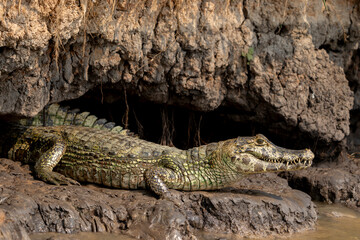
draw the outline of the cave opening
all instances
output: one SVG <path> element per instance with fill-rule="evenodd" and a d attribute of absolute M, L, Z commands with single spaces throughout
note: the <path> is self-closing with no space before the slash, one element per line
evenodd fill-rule
<path fill-rule="evenodd" d="M 300 133 L 296 128 L 286 130 L 281 127 L 276 127 L 279 123 L 284 124 L 282 119 L 278 119 L 279 122 L 271 122 L 268 124 L 252 121 L 247 117 L 250 113 L 229 107 L 221 106 L 216 110 L 208 112 L 204 112 L 188 109 L 184 107 L 148 102 L 139 97 L 131 95 L 125 95 L 122 91 L 111 89 L 94 88 L 81 97 L 77 99 L 62 102 L 61 105 L 69 106 L 72 108 L 78 108 L 82 111 L 87 111 L 95 115 L 100 118 L 104 118 L 130 130 L 145 140 L 165 145 L 174 146 L 181 149 L 186 149 L 210 143 L 233 138 L 240 136 L 252 136 L 260 133 L 264 135 L 275 144 L 282 147 L 294 149 L 309 148 L 316 148 L 316 144 L 310 137 Z M 272 116 L 268 121 L 273 121 L 276 117 Z"/>

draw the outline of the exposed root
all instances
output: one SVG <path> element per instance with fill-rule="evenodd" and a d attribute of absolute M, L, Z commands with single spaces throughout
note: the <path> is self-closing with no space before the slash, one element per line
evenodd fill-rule
<path fill-rule="evenodd" d="M 122 119 L 122 123 L 125 129 L 128 129 L 129 115 L 129 107 L 127 99 L 127 96 L 126 87 L 124 87 L 124 96 L 125 108 L 126 106 L 125 112 Z"/>
<path fill-rule="evenodd" d="M 138 119 L 136 113 L 134 109 L 133 108 L 133 113 L 137 127 L 138 132 L 138 136 L 141 138 L 144 138 L 144 128 L 143 126 Z"/>
<path fill-rule="evenodd" d="M 331 4 L 330 0 L 323 0 L 324 10 L 329 14 L 331 10 L 332 10 L 342 29 L 343 33 L 343 41 L 346 42 L 348 41 L 348 37 L 349 37 L 346 32 L 344 25 L 342 22 L 342 20 L 339 16 L 336 11 L 336 7 L 335 7 Z"/>
<path fill-rule="evenodd" d="M 100 85 L 101 99 L 101 104 L 103 104 L 104 96 L 103 91 L 102 80 L 100 81 Z"/>
<path fill-rule="evenodd" d="M 160 144 L 170 146 L 174 146 L 173 142 L 173 138 L 175 133 L 174 120 L 174 115 L 172 111 L 171 113 L 170 120 L 167 106 L 163 106 L 161 110 L 162 124 L 162 134 L 160 142 Z"/>
<path fill-rule="evenodd" d="M 192 112 L 189 117 L 188 128 L 188 141 L 187 145 L 190 146 L 199 146 L 205 143 L 201 138 L 201 130 L 200 132 L 201 127 L 202 115 L 199 116 L 199 120 L 195 119 L 197 118 L 194 112 Z"/>
<path fill-rule="evenodd" d="M 355 161 L 360 160 L 360 152 L 354 152 L 350 154 L 348 154 L 348 156 L 349 158 Z"/>
<path fill-rule="evenodd" d="M 195 134 L 194 141 L 197 146 L 200 146 L 201 144 L 200 130 L 201 128 L 202 115 L 200 115 L 198 125 L 197 124 Z"/>

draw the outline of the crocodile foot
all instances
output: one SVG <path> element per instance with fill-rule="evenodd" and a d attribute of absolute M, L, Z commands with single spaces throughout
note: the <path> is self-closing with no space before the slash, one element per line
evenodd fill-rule
<path fill-rule="evenodd" d="M 168 190 L 167 192 L 161 195 L 161 199 L 173 202 L 177 207 L 181 207 L 183 204 L 182 200 L 181 199 L 181 193 L 175 190 Z"/>
<path fill-rule="evenodd" d="M 37 177 L 42 180 L 48 183 L 56 185 L 80 185 L 80 183 L 70 178 L 68 178 L 61 174 L 56 172 L 43 170 L 44 171 L 37 172 Z"/>

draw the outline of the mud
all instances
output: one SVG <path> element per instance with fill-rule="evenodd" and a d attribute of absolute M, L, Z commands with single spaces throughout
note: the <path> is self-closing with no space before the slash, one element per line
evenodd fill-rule
<path fill-rule="evenodd" d="M 196 232 L 200 230 L 209 233 L 232 233 L 244 236 L 265 236 L 292 233 L 312 229 L 317 219 L 316 208 L 307 194 L 290 188 L 285 180 L 280 178 L 273 174 L 261 174 L 247 178 L 231 187 L 218 191 L 181 192 L 178 199 L 182 204 L 177 206 L 172 202 L 158 199 L 149 192 L 144 190 L 133 191 L 104 188 L 92 185 L 82 186 L 53 186 L 34 179 L 26 166 L 22 167 L 17 163 L 7 159 L 1 159 L 0 166 L 1 197 L 0 202 L 0 238 L 9 239 L 28 239 L 28 233 L 43 232 L 74 233 L 81 232 L 98 232 L 121 233 L 134 238 L 153 239 L 196 239 Z"/>
<path fill-rule="evenodd" d="M 350 239 L 357 239 L 360 234 L 360 230 L 358 227 L 360 223 L 360 214 L 348 208 L 338 204 L 330 204 L 315 202 L 319 213 L 319 219 L 314 230 L 312 230 L 287 236 L 284 236 L 280 239 L 287 240 L 301 240 L 305 239 L 310 240 L 329 239 L 327 240 Z M 84 240 L 97 239 L 101 238 L 105 240 L 111 240 L 116 239 L 127 240 L 134 239 L 123 235 L 114 234 L 92 233 L 84 233 L 68 235 L 56 233 L 44 233 L 40 234 L 31 234 L 31 240 L 43 240 L 51 238 L 51 240 L 61 239 L 62 240 Z M 222 239 L 231 240 L 235 240 L 256 239 L 254 238 L 244 238 L 235 234 L 218 234 L 202 232 L 197 235 L 199 240 L 217 240 Z M 265 238 L 255 238 L 258 240 L 278 240 L 280 237 L 267 237 Z"/>
<path fill-rule="evenodd" d="M 343 151 L 336 160 L 331 162 L 323 162 L 303 171 L 283 173 L 283 174 L 289 181 L 290 186 L 308 193 L 314 200 L 324 201 L 328 203 L 341 203 L 349 207 L 360 211 L 360 156 L 355 154 L 352 156 Z"/>

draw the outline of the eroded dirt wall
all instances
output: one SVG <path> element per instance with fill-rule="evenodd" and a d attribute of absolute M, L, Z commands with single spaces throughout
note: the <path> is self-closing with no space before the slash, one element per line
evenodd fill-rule
<path fill-rule="evenodd" d="M 76 98 L 98 85 L 123 91 L 125 86 L 129 93 L 153 102 L 178 105 L 202 111 L 211 111 L 222 105 L 237 109 L 239 114 L 250 113 L 247 120 L 270 124 L 277 119 L 282 128 L 297 128 L 315 138 L 327 141 L 339 141 L 349 134 L 349 113 L 354 101 L 344 70 L 349 70 L 357 50 L 360 36 L 359 5 L 356 1 L 321 1 L 129 1 L 1 1 L 0 6 L 0 114 L 5 115 L 32 116 L 48 103 Z"/>

